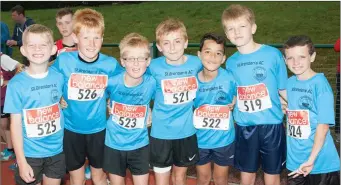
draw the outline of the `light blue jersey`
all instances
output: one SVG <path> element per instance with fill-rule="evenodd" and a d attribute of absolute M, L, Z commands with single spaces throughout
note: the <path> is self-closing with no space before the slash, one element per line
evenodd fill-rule
<path fill-rule="evenodd" d="M 228 106 L 227 105 L 233 102 L 233 98 L 236 94 L 236 86 L 234 78 L 231 72 L 226 70 L 222 68 L 219 68 L 217 77 L 209 82 L 201 82 L 198 77 L 199 84 L 199 88 L 197 92 L 196 98 L 194 102 L 195 109 L 194 114 L 194 124 L 197 129 L 198 147 L 204 149 L 212 149 L 226 146 L 232 143 L 235 139 L 235 130 L 234 126 L 233 117 Z"/>
<path fill-rule="evenodd" d="M 283 56 L 279 50 L 270 46 L 265 45 L 261 45 L 261 47 L 255 52 L 248 54 L 242 54 L 237 52 L 230 57 L 226 62 L 227 68 L 231 70 L 237 82 L 237 102 L 233 112 L 235 121 L 241 126 L 247 126 L 267 124 L 282 124 L 283 115 L 280 102 L 279 94 L 279 90 L 284 90 L 287 79 L 287 72 Z"/>
<path fill-rule="evenodd" d="M 110 118 L 107 121 L 107 125 L 105 143 L 108 147 L 118 150 L 134 150 L 145 146 L 149 144 L 148 132 L 146 124 L 149 112 L 149 104 L 154 95 L 156 87 L 156 82 L 154 78 L 148 74 L 143 75 L 143 82 L 137 86 L 133 87 L 127 87 L 124 83 L 124 76 L 126 72 L 125 71 L 117 75 L 110 78 L 108 84 L 107 91 L 110 97 L 110 107 L 112 107 Z"/>
<path fill-rule="evenodd" d="M 64 110 L 65 120 L 65 128 L 73 132 L 83 134 L 90 134 L 99 132 L 105 129 L 106 125 L 106 100 L 107 96 L 105 92 L 108 81 L 108 77 L 112 76 L 122 71 L 122 67 L 118 64 L 117 60 L 113 58 L 100 53 L 97 60 L 89 63 L 80 58 L 77 51 L 72 52 L 65 52 L 59 55 L 52 67 L 58 70 L 64 77 L 63 81 L 64 83 L 63 96 L 69 106 Z"/>
<path fill-rule="evenodd" d="M 40 158 L 48 157 L 56 155 L 63 151 L 64 117 L 59 104 L 60 99 L 62 95 L 63 82 L 63 78 L 61 74 L 50 68 L 46 77 L 40 79 L 31 77 L 26 72 L 22 72 L 14 76 L 7 85 L 4 113 L 21 114 L 22 120 L 23 149 L 25 157 Z"/>
<path fill-rule="evenodd" d="M 300 165 L 308 160 L 313 147 L 316 130 L 318 124 L 328 124 L 333 126 L 335 124 L 334 115 L 334 102 L 332 90 L 325 76 L 321 72 L 308 80 L 298 80 L 296 76 L 292 76 L 288 81 L 287 86 L 288 106 L 287 117 L 287 168 L 292 171 L 298 169 Z M 311 174 L 327 173 L 340 170 L 340 160 L 329 130 L 324 143 L 324 144 L 315 161 Z"/>
<path fill-rule="evenodd" d="M 187 57 L 187 61 L 183 64 L 179 65 L 171 65 L 166 62 L 166 58 L 163 56 L 152 60 L 148 69 L 150 74 L 156 79 L 156 91 L 152 117 L 153 123 L 152 125 L 151 136 L 160 139 L 180 139 L 188 137 L 195 134 L 196 130 L 193 125 L 193 99 L 195 98 L 198 85 L 196 77 L 197 74 L 202 67 L 201 61 L 198 57 L 190 55 L 184 55 Z"/>

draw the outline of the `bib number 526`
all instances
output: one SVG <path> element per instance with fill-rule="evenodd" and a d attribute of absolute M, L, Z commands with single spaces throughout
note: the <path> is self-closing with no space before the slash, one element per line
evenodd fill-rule
<path fill-rule="evenodd" d="M 39 124 L 37 125 L 39 133 L 37 134 L 40 136 L 44 135 L 48 135 L 55 132 L 56 131 L 56 127 L 54 119 L 53 121 L 48 122 Z"/>
<path fill-rule="evenodd" d="M 247 112 L 250 111 L 260 110 L 262 107 L 262 103 L 260 99 L 255 99 L 257 100 L 244 100 L 245 111 Z"/>
<path fill-rule="evenodd" d="M 79 100 L 84 99 L 95 99 L 97 96 L 96 90 L 84 89 L 79 89 L 78 96 L 78 98 Z"/>

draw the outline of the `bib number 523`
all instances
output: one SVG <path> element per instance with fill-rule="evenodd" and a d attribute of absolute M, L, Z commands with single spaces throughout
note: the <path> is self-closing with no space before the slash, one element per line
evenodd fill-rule
<path fill-rule="evenodd" d="M 48 135 L 55 132 L 56 131 L 56 127 L 55 122 L 54 120 L 49 122 L 38 124 L 37 126 L 39 131 L 38 135 L 40 136 L 44 135 Z"/>
<path fill-rule="evenodd" d="M 129 128 L 135 128 L 136 126 L 137 119 L 135 118 L 120 117 L 119 120 L 119 124 L 124 127 Z"/>

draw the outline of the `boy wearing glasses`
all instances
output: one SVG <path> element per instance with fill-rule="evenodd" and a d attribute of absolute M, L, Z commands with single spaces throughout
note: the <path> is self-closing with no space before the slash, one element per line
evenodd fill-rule
<path fill-rule="evenodd" d="M 126 70 L 117 75 L 109 78 L 107 92 L 110 98 L 111 115 L 107 122 L 105 143 L 104 154 L 103 169 L 109 173 L 111 184 L 120 185 L 125 185 L 126 168 L 129 169 L 133 176 L 134 184 L 144 185 L 148 185 L 149 165 L 149 143 L 148 132 L 146 124 L 149 112 L 149 104 L 154 95 L 156 87 L 156 82 L 153 77 L 145 72 L 150 63 L 151 58 L 148 39 L 136 33 L 130 33 L 123 38 L 119 45 L 122 65 Z"/>

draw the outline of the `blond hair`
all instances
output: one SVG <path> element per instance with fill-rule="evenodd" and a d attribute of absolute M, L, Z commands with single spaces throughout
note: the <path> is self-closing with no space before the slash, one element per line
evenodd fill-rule
<path fill-rule="evenodd" d="M 145 48 L 148 54 L 148 56 L 150 55 L 150 51 L 149 42 L 147 38 L 137 33 L 131 33 L 127 35 L 121 40 L 121 41 L 119 45 L 120 52 L 121 56 L 125 51 L 125 48 L 129 47 L 133 47 L 135 48 L 139 47 L 141 48 Z"/>
<path fill-rule="evenodd" d="M 46 36 L 49 42 L 49 43 L 53 44 L 54 40 L 53 39 L 53 31 L 49 28 L 43 25 L 39 24 L 33 24 L 26 28 L 24 32 L 23 33 L 22 40 L 24 45 L 26 44 L 26 40 L 28 36 L 29 33 L 38 34 Z"/>
<path fill-rule="evenodd" d="M 232 4 L 224 10 L 221 18 L 223 27 L 224 27 L 225 30 L 225 25 L 227 21 L 232 20 L 238 19 L 239 18 L 245 16 L 248 22 L 250 22 L 250 24 L 254 24 L 255 22 L 255 16 L 252 10 L 249 8 L 245 6 L 238 4 Z"/>
<path fill-rule="evenodd" d="M 95 10 L 87 8 L 79 10 L 77 10 L 74 15 L 72 23 L 73 25 L 73 33 L 75 33 L 77 35 L 80 31 L 82 27 L 90 28 L 90 29 L 94 28 L 96 29 L 100 29 L 101 34 L 104 34 L 104 27 L 105 29 L 104 19 L 101 13 L 100 13 Z"/>
<path fill-rule="evenodd" d="M 170 32 L 179 31 L 180 31 L 186 41 L 188 38 L 186 28 L 183 22 L 177 19 L 169 18 L 163 21 L 157 26 L 156 31 L 156 39 L 157 43 L 159 43 L 162 36 L 169 34 Z"/>

